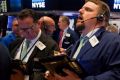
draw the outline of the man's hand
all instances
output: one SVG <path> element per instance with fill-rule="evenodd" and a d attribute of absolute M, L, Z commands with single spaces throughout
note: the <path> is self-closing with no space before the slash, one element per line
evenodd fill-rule
<path fill-rule="evenodd" d="M 66 49 L 62 48 L 60 48 L 60 51 L 61 53 L 65 53 Z"/>

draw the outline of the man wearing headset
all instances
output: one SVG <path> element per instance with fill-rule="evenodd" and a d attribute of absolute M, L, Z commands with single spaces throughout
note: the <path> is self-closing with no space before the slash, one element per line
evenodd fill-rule
<path fill-rule="evenodd" d="M 57 74 L 54 74 L 54 77 L 52 77 L 57 79 L 55 80 L 120 80 L 120 38 L 118 34 L 112 33 L 105 30 L 106 27 L 108 23 L 110 15 L 110 11 L 108 5 L 105 3 L 101 1 L 97 0 L 88 0 L 84 5 L 79 11 L 80 13 L 80 18 L 85 27 L 83 31 L 82 32 L 81 36 L 80 41 L 75 44 L 72 50 L 72 52 L 70 58 L 76 59 L 83 69 L 84 69 L 85 73 L 84 77 L 77 77 L 81 75 L 77 75 L 72 72 L 68 70 L 65 70 L 65 72 L 69 75 L 64 77 Z M 86 41 L 85 40 L 83 45 L 82 43 L 82 37 L 88 37 Z M 82 45 L 83 46 L 79 47 L 81 43 Z"/>

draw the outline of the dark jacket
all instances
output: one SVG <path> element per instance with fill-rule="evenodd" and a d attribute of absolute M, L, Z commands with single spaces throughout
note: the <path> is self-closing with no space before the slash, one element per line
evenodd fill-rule
<path fill-rule="evenodd" d="M 67 29 L 67 33 L 66 33 L 62 43 L 62 48 L 66 49 L 71 45 L 75 43 L 79 38 L 79 37 L 74 31 L 69 28 Z M 67 34 L 68 34 L 68 35 L 67 36 Z"/>
<path fill-rule="evenodd" d="M 0 45 L 0 80 L 9 80 L 10 78 L 10 73 L 11 67 L 10 69 L 11 61 L 11 60 L 9 52 L 7 48 L 1 44 Z"/>
<path fill-rule="evenodd" d="M 48 56 L 52 56 L 52 55 L 54 51 L 54 50 L 59 51 L 59 49 L 57 45 L 54 41 L 55 40 L 53 40 L 49 37 L 47 36 L 42 32 L 40 37 L 39 40 L 40 41 L 47 47 L 45 48 L 42 50 L 41 50 L 37 47 L 35 45 L 35 48 L 30 56 L 30 57 L 26 65 L 27 71 L 28 71 L 28 75 L 30 75 L 30 80 L 34 78 L 34 80 L 40 79 L 41 78 L 40 74 L 45 72 L 46 70 L 46 68 L 38 62 L 37 64 L 36 62 L 35 64 L 34 59 L 39 59 L 44 58 Z M 9 49 L 11 53 L 12 58 L 14 58 L 16 54 L 17 49 L 19 48 L 24 39 L 19 39 L 17 40 L 11 44 L 10 43 L 10 48 Z M 35 73 L 34 70 L 34 68 L 38 70 L 40 72 Z M 37 75 L 34 75 L 35 74 Z"/>
<path fill-rule="evenodd" d="M 101 29 L 97 31 L 94 35 L 96 36 L 99 41 L 99 43 L 93 47 L 91 45 L 89 41 L 82 47 L 80 51 L 78 57 L 77 55 L 77 60 L 81 66 L 82 66 L 86 73 L 85 77 L 81 80 L 120 80 L 120 38 L 118 34 L 108 32 L 103 28 L 101 28 Z M 78 41 L 75 45 L 73 51 L 72 49 L 72 53 L 71 57 L 75 52 L 79 43 Z"/>

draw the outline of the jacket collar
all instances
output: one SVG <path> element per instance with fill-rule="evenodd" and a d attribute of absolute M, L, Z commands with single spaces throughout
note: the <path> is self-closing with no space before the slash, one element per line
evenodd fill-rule
<path fill-rule="evenodd" d="M 92 48 L 92 47 L 89 41 L 86 42 L 86 43 L 81 49 L 78 57 L 82 56 L 81 57 L 88 51 Z M 94 34 L 97 38 L 100 42 L 100 40 L 101 38 L 103 33 L 105 32 L 105 28 L 103 27 L 102 27 L 95 33 Z M 72 57 L 77 49 L 80 42 L 80 40 L 79 40 L 74 44 L 73 51 L 72 49 L 70 57 L 72 58 Z"/>

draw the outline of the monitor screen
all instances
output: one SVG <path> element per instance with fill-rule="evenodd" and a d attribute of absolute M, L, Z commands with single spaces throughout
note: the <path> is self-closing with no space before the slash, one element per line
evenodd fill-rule
<path fill-rule="evenodd" d="M 32 4 L 31 5 L 33 9 L 38 10 L 69 10 L 74 11 L 79 10 L 82 6 L 84 2 L 83 0 L 32 0 Z"/>
<path fill-rule="evenodd" d="M 33 9 L 36 10 L 40 11 L 55 10 L 62 10 L 75 11 L 80 9 L 84 3 L 84 0 L 7 0 L 8 6 L 8 11 L 11 12 L 19 11 L 25 8 Z"/>
<path fill-rule="evenodd" d="M 45 2 L 45 0 L 32 0 L 32 8 L 45 8 L 46 7 Z"/>
<path fill-rule="evenodd" d="M 8 7 L 7 5 L 8 9 L 8 12 L 16 12 L 22 10 L 22 0 L 7 0 L 7 3 Z"/>
<path fill-rule="evenodd" d="M 0 12 L 7 12 L 7 5 L 6 0 L 0 0 Z"/>
<path fill-rule="evenodd" d="M 111 10 L 111 12 L 120 12 L 120 0 L 108 0 L 107 3 L 109 6 Z"/>
<path fill-rule="evenodd" d="M 28 8 L 40 11 L 55 10 L 71 11 L 78 11 L 83 5 L 85 3 L 84 0 L 6 0 L 7 2 L 8 12 L 14 12 L 19 11 L 25 8 Z M 114 12 L 120 12 L 120 0 L 106 0 L 108 1 L 103 0 L 110 6 L 111 11 Z"/>
<path fill-rule="evenodd" d="M 15 16 L 8 16 L 7 26 L 7 30 L 10 31 L 12 30 L 12 23 L 15 17 L 16 18 Z"/>

